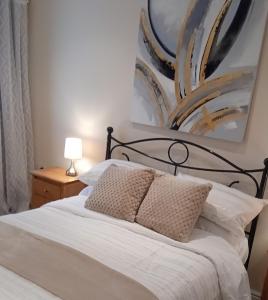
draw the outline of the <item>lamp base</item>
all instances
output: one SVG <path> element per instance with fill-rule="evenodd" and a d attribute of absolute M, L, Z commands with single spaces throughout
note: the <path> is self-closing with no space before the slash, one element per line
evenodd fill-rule
<path fill-rule="evenodd" d="M 66 170 L 66 174 L 67 176 L 76 177 L 78 174 L 75 168 L 74 162 L 72 159 L 71 162 L 70 167 Z"/>

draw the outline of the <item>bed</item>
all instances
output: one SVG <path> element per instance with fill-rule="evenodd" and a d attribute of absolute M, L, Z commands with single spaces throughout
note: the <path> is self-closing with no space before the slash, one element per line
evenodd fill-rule
<path fill-rule="evenodd" d="M 251 228 L 247 233 L 249 237 L 249 251 L 248 255 L 237 253 L 225 240 L 218 236 L 201 229 L 195 228 L 189 243 L 183 243 L 173 240 L 136 223 L 132 223 L 85 209 L 84 204 L 93 189 L 89 187 L 77 196 L 56 201 L 37 209 L 14 215 L 0 217 L 1 224 L 7 224 L 31 233 L 37 237 L 41 237 L 75 250 L 97 261 L 143 286 L 151 293 L 153 299 L 177 299 L 184 300 L 195 299 L 199 300 L 251 299 L 247 273 L 243 264 L 248 265 L 258 219 L 254 219 Z M 59 299 L 55 293 L 51 292 L 7 268 L 0 266 L 0 299 Z M 110 159 L 114 150 L 122 147 L 151 159 L 158 160 L 162 163 L 167 163 L 174 167 L 174 173 L 180 167 L 195 168 L 185 164 L 189 156 L 189 150 L 187 145 L 197 146 L 189 142 L 162 138 L 171 144 L 168 151 L 169 161 L 146 154 L 132 146 L 136 144 L 155 141 L 159 139 L 148 139 L 123 143 L 112 136 L 113 128 L 108 128 L 106 159 Z M 202 151 L 206 151 L 211 155 L 224 160 L 233 169 L 221 170 L 212 170 L 204 168 L 204 172 L 231 172 L 243 174 L 251 179 L 256 187 L 258 198 L 262 198 L 266 182 L 268 165 L 266 160 L 264 168 L 252 170 L 244 170 L 208 149 L 198 145 Z M 186 148 L 186 159 L 178 163 L 173 160 L 171 154 L 172 145 L 181 144 Z M 113 299 L 109 297 L 94 297 L 89 288 L 87 299 Z M 255 173 L 261 173 L 260 183 L 253 177 Z M 132 299 L 123 296 L 118 293 L 115 299 Z M 86 299 L 78 296 L 74 298 L 71 296 L 67 299 Z M 72 291 L 77 287 L 74 279 Z M 129 154 L 124 154 L 129 160 Z"/>

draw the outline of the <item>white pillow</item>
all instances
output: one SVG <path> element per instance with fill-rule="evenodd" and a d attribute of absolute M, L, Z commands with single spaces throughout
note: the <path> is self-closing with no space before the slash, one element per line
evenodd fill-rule
<path fill-rule="evenodd" d="M 88 186 L 86 187 L 80 191 L 79 196 L 87 196 L 88 197 L 91 193 L 93 189 L 93 187 L 92 186 Z"/>
<path fill-rule="evenodd" d="M 241 231 L 241 227 L 244 230 L 247 225 L 260 213 L 263 208 L 267 203 L 267 200 L 258 199 L 252 196 L 246 194 L 233 188 L 228 187 L 222 184 L 200 178 L 180 173 L 177 176 L 182 179 L 189 180 L 199 183 L 210 183 L 214 186 L 210 192 L 206 202 L 203 208 L 202 216 L 211 221 L 232 232 L 236 232 L 238 235 Z"/>
<path fill-rule="evenodd" d="M 149 167 L 144 165 L 124 160 L 112 159 L 108 159 L 110 160 L 106 160 L 99 163 L 93 167 L 87 172 L 83 174 L 81 174 L 78 178 L 80 181 L 88 185 L 95 185 L 98 180 L 105 170 L 111 165 L 123 166 L 128 167 L 132 169 L 152 169 L 156 171 L 156 174 L 164 174 L 164 172 Z"/>
<path fill-rule="evenodd" d="M 237 252 L 241 257 L 242 258 L 246 257 L 248 253 L 248 245 L 247 238 L 246 238 L 244 230 L 239 226 L 234 229 L 236 230 L 229 230 L 221 226 L 216 223 L 209 220 L 201 216 L 198 220 L 195 226 L 195 228 L 196 228 L 209 232 L 222 238 L 228 242 Z"/>

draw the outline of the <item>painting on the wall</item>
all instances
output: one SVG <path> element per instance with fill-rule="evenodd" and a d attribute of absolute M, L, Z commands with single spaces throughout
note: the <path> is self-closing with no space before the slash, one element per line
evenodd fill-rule
<path fill-rule="evenodd" d="M 132 122 L 161 127 L 202 136 L 239 142 L 243 140 L 249 114 L 259 58 L 261 50 L 268 8 L 268 0 L 141 0 L 140 23 L 134 85 L 134 94 L 132 106 Z"/>

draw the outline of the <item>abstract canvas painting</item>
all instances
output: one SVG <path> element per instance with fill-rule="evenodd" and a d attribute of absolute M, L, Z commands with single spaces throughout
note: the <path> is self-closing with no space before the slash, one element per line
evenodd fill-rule
<path fill-rule="evenodd" d="M 243 140 L 248 119 L 266 22 L 268 7 L 268 0 L 141 0 L 140 23 L 134 85 L 134 95 L 132 105 L 132 122 L 167 128 L 197 135 L 239 142 Z"/>

